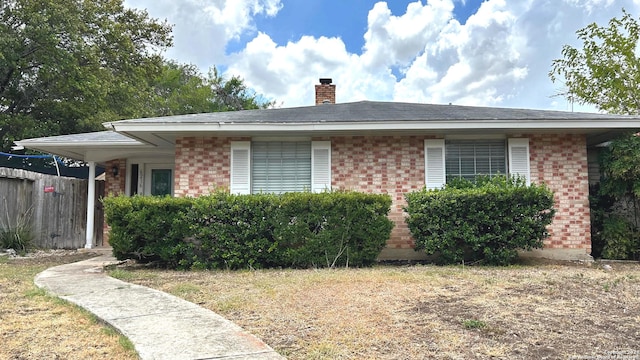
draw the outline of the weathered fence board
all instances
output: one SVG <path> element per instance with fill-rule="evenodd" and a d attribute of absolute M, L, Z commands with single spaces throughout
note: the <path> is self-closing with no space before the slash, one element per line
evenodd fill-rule
<path fill-rule="evenodd" d="M 10 215 L 4 216 L 11 225 L 15 225 L 20 216 L 29 215 L 35 239 L 33 245 L 44 248 L 82 248 L 85 244 L 87 193 L 87 180 L 54 176 L 35 173 L 22 170 L 0 168 L 0 202 L 5 203 L 0 208 Z M 101 203 L 96 201 L 95 236 L 97 246 L 102 245 L 102 226 L 103 216 Z M 104 182 L 96 182 L 96 200 L 103 194 Z M 0 226 L 6 226 L 2 221 Z"/>

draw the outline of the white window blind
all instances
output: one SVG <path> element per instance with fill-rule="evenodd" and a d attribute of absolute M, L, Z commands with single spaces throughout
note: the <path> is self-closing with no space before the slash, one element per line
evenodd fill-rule
<path fill-rule="evenodd" d="M 311 142 L 307 141 L 286 142 L 263 141 L 265 142 L 252 142 L 251 157 L 251 193 L 258 193 L 263 192 L 268 193 L 279 193 L 303 191 L 311 189 Z"/>
<path fill-rule="evenodd" d="M 447 180 L 454 178 L 464 178 L 469 180 L 473 180 L 478 176 L 490 176 L 498 174 L 506 175 L 506 145 L 504 140 L 449 140 L 446 144 L 446 176 Z"/>

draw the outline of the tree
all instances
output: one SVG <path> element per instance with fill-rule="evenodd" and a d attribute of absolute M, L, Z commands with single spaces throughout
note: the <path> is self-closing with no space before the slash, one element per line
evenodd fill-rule
<path fill-rule="evenodd" d="M 636 115 L 640 114 L 640 59 L 637 55 L 640 35 L 640 23 L 624 10 L 621 19 L 614 18 L 609 21 L 608 26 L 600 26 L 593 23 L 577 31 L 578 38 L 583 42 L 583 49 L 577 49 L 565 44 L 562 50 L 563 58 L 554 60 L 549 75 L 552 81 L 564 79 L 567 91 L 562 94 L 570 100 L 576 100 L 581 103 L 594 105 L 600 110 L 612 113 Z M 599 187 L 594 187 L 591 195 L 592 237 L 594 256 L 601 255 L 606 258 L 637 259 L 640 253 L 640 138 L 637 133 L 623 136 L 610 142 L 608 146 L 601 151 L 600 168 L 603 176 Z"/>
<path fill-rule="evenodd" d="M 148 79 L 158 76 L 164 61 L 158 52 L 172 44 L 170 25 L 149 18 L 147 12 L 123 8 L 122 0 L 5 0 L 0 5 L 0 149 L 5 150 L 17 139 L 31 137 L 99 130 L 102 122 L 138 116 L 147 97 Z"/>
<path fill-rule="evenodd" d="M 194 65 L 179 64 L 172 61 L 166 61 L 159 75 L 151 81 L 150 96 L 146 108 L 144 116 L 162 116 L 223 111 L 230 111 L 266 108 L 271 107 L 275 103 L 264 100 L 246 87 L 243 80 L 235 76 L 228 81 L 220 75 L 215 67 L 210 71 L 207 77 L 202 76 Z"/>
<path fill-rule="evenodd" d="M 621 19 L 615 18 L 610 20 L 608 26 L 601 26 L 593 23 L 577 31 L 578 38 L 584 44 L 581 50 L 568 45 L 563 46 L 562 53 L 563 58 L 553 60 L 549 75 L 552 81 L 564 81 L 567 91 L 561 94 L 571 100 L 575 100 L 582 104 L 591 104 L 603 111 L 620 114 L 640 114 L 640 59 L 637 55 L 638 42 L 640 35 L 640 23 L 624 10 Z"/>
<path fill-rule="evenodd" d="M 228 80 L 219 75 L 215 67 L 209 72 L 208 79 L 208 85 L 212 88 L 215 111 L 232 111 L 273 107 L 276 101 L 267 101 L 253 91 L 248 89 L 241 78 L 234 76 Z"/>

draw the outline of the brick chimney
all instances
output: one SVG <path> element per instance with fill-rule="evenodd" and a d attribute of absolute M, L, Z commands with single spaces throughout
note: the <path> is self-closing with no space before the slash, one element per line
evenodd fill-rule
<path fill-rule="evenodd" d="M 316 105 L 327 104 L 335 104 L 336 100 L 335 96 L 336 86 L 332 82 L 332 78 L 319 78 L 320 85 L 315 85 L 315 97 Z"/>

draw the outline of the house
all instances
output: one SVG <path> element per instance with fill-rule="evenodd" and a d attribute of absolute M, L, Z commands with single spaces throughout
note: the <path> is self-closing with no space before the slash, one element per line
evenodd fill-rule
<path fill-rule="evenodd" d="M 424 188 L 437 188 L 453 177 L 472 177 L 477 174 L 519 174 L 534 183 L 545 183 L 555 192 L 557 213 L 544 249 L 531 254 L 552 258 L 580 259 L 589 257 L 591 248 L 587 150 L 628 130 L 640 128 L 640 117 L 519 109 L 365 101 L 335 104 L 335 86 L 330 79 L 321 79 L 316 88 L 316 106 L 186 115 L 126 120 L 104 123 L 108 131 L 22 140 L 16 143 L 28 148 L 88 162 L 91 168 L 100 163 L 106 168 L 106 194 L 196 196 L 222 188 L 241 194 L 260 192 L 317 191 L 341 189 L 390 194 L 393 200 L 390 216 L 396 225 L 381 259 L 413 259 L 423 255 L 413 250 L 413 240 L 404 221 L 404 193 Z M 94 241 L 87 235 L 87 246 L 91 247 Z"/>

